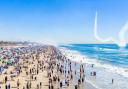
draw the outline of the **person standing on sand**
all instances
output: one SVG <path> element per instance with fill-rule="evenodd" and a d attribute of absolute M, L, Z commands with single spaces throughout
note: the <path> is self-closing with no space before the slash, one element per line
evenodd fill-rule
<path fill-rule="evenodd" d="M 19 85 L 20 85 L 19 79 L 18 78 L 17 84 L 17 88 L 19 89 Z"/>
<path fill-rule="evenodd" d="M 78 87 L 79 86 L 75 85 L 75 89 L 78 89 Z"/>
<path fill-rule="evenodd" d="M 58 75 L 58 82 L 60 82 L 60 79 Z"/>
<path fill-rule="evenodd" d="M 42 82 L 40 82 L 40 89 L 42 88 Z"/>
<path fill-rule="evenodd" d="M 112 79 L 112 85 L 114 83 L 114 79 Z"/>
<path fill-rule="evenodd" d="M 29 83 L 27 81 L 26 88 L 29 89 Z"/>
<path fill-rule="evenodd" d="M 62 85 L 62 80 L 60 83 L 60 88 L 62 88 L 63 84 Z"/>
<path fill-rule="evenodd" d="M 84 81 L 84 75 L 82 78 L 82 84 Z"/>
<path fill-rule="evenodd" d="M 11 87 L 9 82 L 8 87 L 8 89 L 12 88 Z"/>
<path fill-rule="evenodd" d="M 5 82 L 6 84 L 8 79 L 6 75 L 5 77 Z"/>
<path fill-rule="evenodd" d="M 23 88 L 24 89 L 25 89 L 24 85 Z"/>
<path fill-rule="evenodd" d="M 75 71 L 75 76 L 76 74 L 76 69 Z"/>
<path fill-rule="evenodd" d="M 91 67 L 92 67 L 93 69 L 94 65 L 93 63 Z"/>
<path fill-rule="evenodd" d="M 51 89 L 54 89 L 53 84 L 51 85 Z"/>
<path fill-rule="evenodd" d="M 5 86 L 5 89 L 8 89 L 7 83 Z"/>

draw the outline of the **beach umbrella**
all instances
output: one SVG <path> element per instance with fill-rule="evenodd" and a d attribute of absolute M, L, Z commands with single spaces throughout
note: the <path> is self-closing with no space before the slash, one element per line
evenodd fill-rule
<path fill-rule="evenodd" d="M 0 58 L 0 61 L 2 61 L 2 58 Z"/>
<path fill-rule="evenodd" d="M 10 60 L 5 63 L 9 65 L 12 64 L 12 60 L 11 62 Z"/>
<path fill-rule="evenodd" d="M 12 62 L 16 61 L 14 59 L 10 59 L 11 63 Z"/>

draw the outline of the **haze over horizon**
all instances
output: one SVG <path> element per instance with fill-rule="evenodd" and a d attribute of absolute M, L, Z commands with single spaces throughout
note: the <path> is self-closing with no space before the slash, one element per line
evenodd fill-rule
<path fill-rule="evenodd" d="M 119 39 L 118 34 L 118 33 L 122 28 L 124 25 L 128 20 L 128 11 L 127 13 L 128 5 L 128 1 L 124 0 L 1 0 L 0 3 L 0 40 L 24 41 L 30 41 L 47 43 L 52 44 L 66 43 L 64 44 L 71 43 L 103 43 L 98 41 L 97 40 L 94 36 L 93 30 L 94 26 L 95 14 L 97 10 L 98 13 L 98 33 L 103 39 L 106 38 L 110 37 L 110 36 L 117 40 Z M 127 34 L 126 36 L 125 34 L 126 38 L 128 38 Z"/>

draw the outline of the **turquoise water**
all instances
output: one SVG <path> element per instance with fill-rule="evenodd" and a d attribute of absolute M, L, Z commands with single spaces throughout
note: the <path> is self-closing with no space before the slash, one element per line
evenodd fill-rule
<path fill-rule="evenodd" d="M 86 59 L 85 63 L 85 67 L 86 73 L 85 71 L 86 76 L 86 80 L 88 81 L 99 89 L 128 89 L 128 84 L 127 86 L 128 80 L 128 47 L 122 48 L 121 48 L 114 44 L 73 44 L 69 45 L 64 45 L 60 47 L 66 48 L 67 52 L 67 54 L 68 56 L 71 52 L 73 56 L 74 55 L 77 55 L 73 57 L 79 60 L 82 60 L 77 56 L 82 56 L 81 59 L 82 58 L 84 55 Z M 97 77 L 95 78 L 93 78 L 90 74 L 91 71 L 96 71 L 97 73 Z M 95 65 L 94 68 L 91 68 L 91 64 L 93 64 Z M 114 79 L 114 84 L 111 83 L 111 80 Z M 76 54 L 77 51 L 80 54 Z"/>
<path fill-rule="evenodd" d="M 108 63 L 116 66 L 120 66 L 123 67 L 128 68 L 128 47 L 123 48 L 119 48 L 117 45 L 113 44 L 71 44 L 73 45 L 68 45 L 62 46 L 68 48 L 72 50 L 75 50 L 81 53 L 82 54 L 94 59 L 94 58 L 99 60 L 104 63 Z"/>

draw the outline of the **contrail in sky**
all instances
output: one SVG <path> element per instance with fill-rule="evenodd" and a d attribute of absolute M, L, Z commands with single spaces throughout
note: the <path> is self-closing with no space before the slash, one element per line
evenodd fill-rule
<path fill-rule="evenodd" d="M 118 41 L 113 38 L 114 37 L 109 37 L 105 39 L 102 39 L 98 34 L 98 32 L 97 27 L 98 29 L 97 19 L 98 13 L 96 12 L 94 26 L 94 35 L 97 40 L 104 43 L 110 42 L 114 42 L 116 44 L 121 47 L 125 47 L 127 43 L 126 42 L 125 35 L 128 30 L 128 22 L 125 24 L 121 30 L 118 35 L 119 35 L 119 40 Z"/>
<path fill-rule="evenodd" d="M 119 44 L 120 46 L 124 46 L 125 47 L 127 45 L 126 38 L 125 36 L 128 31 L 128 22 L 126 22 L 126 23 L 123 27 L 119 33 Z"/>

